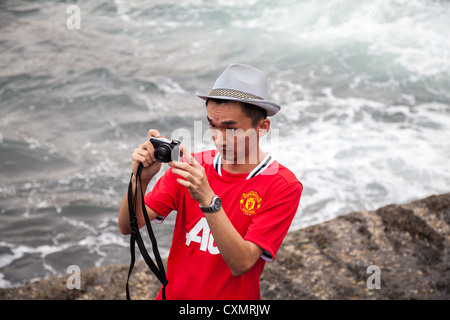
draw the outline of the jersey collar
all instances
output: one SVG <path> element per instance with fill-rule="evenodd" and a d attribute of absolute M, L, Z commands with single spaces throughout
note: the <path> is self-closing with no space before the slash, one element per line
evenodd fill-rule
<path fill-rule="evenodd" d="M 270 166 L 270 165 L 275 159 L 274 160 L 268 152 L 266 156 L 266 157 L 249 173 L 246 179 L 247 180 L 256 176 L 260 174 Z M 216 171 L 221 177 L 222 175 L 222 170 L 221 172 L 222 164 L 222 157 L 221 155 L 218 151 L 214 158 L 213 164 Z"/>

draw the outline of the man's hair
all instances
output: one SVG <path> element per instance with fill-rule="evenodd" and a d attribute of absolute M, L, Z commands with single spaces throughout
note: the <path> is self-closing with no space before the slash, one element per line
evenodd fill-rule
<path fill-rule="evenodd" d="M 218 105 L 228 103 L 236 103 L 240 105 L 242 110 L 245 115 L 251 119 L 252 119 L 252 127 L 256 127 L 259 122 L 263 119 L 267 119 L 267 111 L 262 108 L 259 107 L 251 104 L 239 101 L 223 99 L 208 98 L 205 104 L 207 108 L 208 104 L 209 103 L 207 102 L 212 101 Z"/>

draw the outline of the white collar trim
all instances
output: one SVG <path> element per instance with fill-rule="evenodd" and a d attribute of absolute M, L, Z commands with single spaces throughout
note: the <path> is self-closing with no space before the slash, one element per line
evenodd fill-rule
<path fill-rule="evenodd" d="M 263 160 L 249 173 L 246 179 L 247 180 L 256 176 L 260 174 L 270 166 L 275 159 L 268 153 L 267 154 Z M 219 175 L 222 176 L 221 168 L 222 166 L 222 157 L 221 155 L 218 151 L 214 158 L 213 162 L 214 168 Z"/>

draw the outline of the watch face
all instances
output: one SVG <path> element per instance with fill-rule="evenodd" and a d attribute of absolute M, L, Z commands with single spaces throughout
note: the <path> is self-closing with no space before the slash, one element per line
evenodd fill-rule
<path fill-rule="evenodd" d="M 218 197 L 217 197 L 214 202 L 214 208 L 216 211 L 220 210 L 221 206 L 221 199 Z"/>

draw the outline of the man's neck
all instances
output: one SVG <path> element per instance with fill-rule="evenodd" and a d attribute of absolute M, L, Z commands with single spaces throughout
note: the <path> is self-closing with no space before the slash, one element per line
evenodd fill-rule
<path fill-rule="evenodd" d="M 227 159 L 222 158 L 222 168 L 226 171 L 230 173 L 236 173 L 234 174 L 245 173 L 249 173 L 256 167 L 257 167 L 266 156 L 267 155 L 258 148 L 257 157 L 257 161 L 250 161 L 253 163 L 250 163 L 249 158 L 251 158 L 247 155 L 245 159 L 245 163 L 239 163 L 240 161 L 237 163 L 230 161 L 225 160 Z"/>

